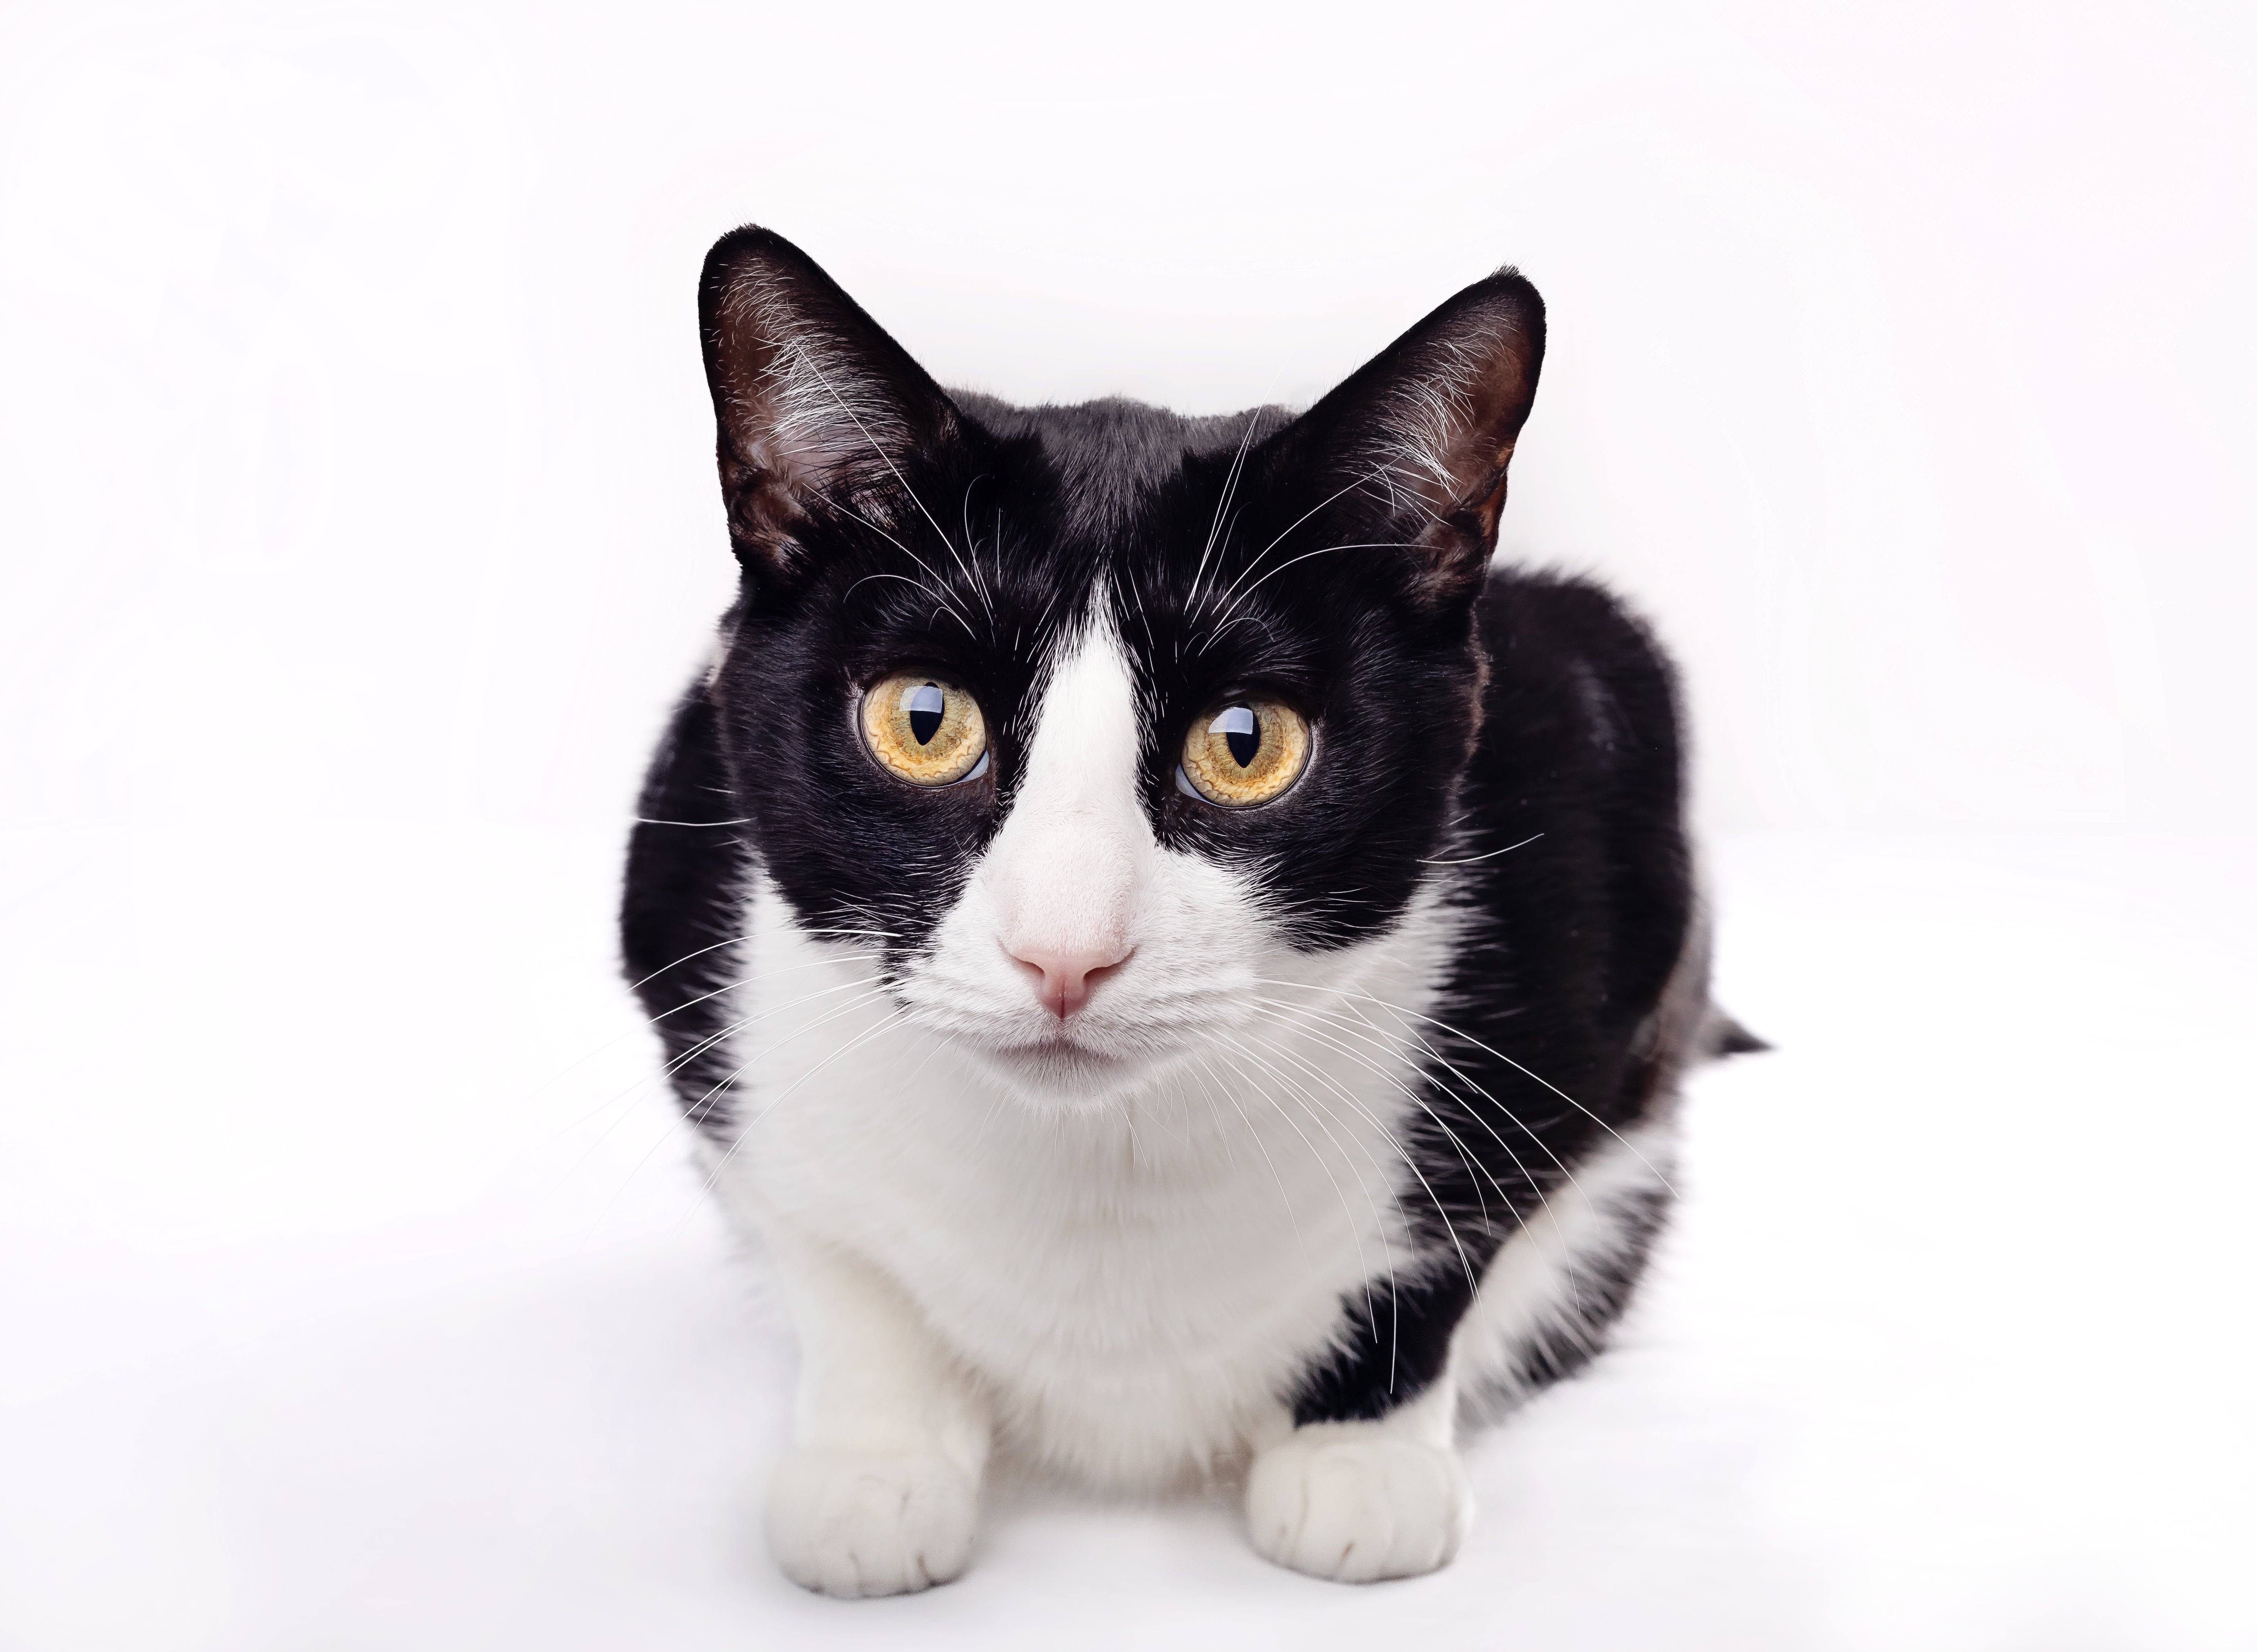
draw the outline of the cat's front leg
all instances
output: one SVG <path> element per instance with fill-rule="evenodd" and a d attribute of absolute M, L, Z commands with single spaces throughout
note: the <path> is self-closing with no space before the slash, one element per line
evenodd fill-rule
<path fill-rule="evenodd" d="M 918 1591 L 959 1577 L 969 1561 L 992 1429 L 986 1406 L 932 1337 L 913 1304 L 876 1269 L 838 1249 L 771 1234 L 771 1245 L 792 1308 L 803 1355 L 791 1445 L 775 1469 L 768 1493 L 766 1525 L 770 1550 L 785 1574 L 804 1587 L 838 1596 L 879 1596 Z"/>
<path fill-rule="evenodd" d="M 1376 1418 L 1306 1422 L 1257 1451 L 1249 1478 L 1246 1504 L 1250 1532 L 1256 1549 L 1273 1562 L 1314 1577 L 1342 1582 L 1370 1582 L 1434 1571 L 1454 1558 L 1471 1523 L 1474 1508 L 1469 1483 L 1454 1443 L 1455 1386 L 1445 1372 L 1411 1401 Z"/>

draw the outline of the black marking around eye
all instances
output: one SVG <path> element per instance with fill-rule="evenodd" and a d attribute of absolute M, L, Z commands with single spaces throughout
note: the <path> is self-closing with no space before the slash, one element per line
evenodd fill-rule
<path fill-rule="evenodd" d="M 1223 732 L 1229 752 L 1241 768 L 1250 767 L 1260 749 L 1262 739 L 1259 720 L 1251 709 L 1244 705 L 1233 705 L 1223 711 L 1210 726 L 1210 732 Z"/>
<path fill-rule="evenodd" d="M 929 744 L 943 721 L 945 706 L 945 693 L 936 684 L 927 683 L 911 692 L 908 699 L 908 712 L 910 729 L 920 746 Z"/>

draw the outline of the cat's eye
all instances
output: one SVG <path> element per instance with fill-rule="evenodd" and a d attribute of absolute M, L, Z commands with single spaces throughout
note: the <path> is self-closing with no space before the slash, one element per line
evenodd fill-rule
<path fill-rule="evenodd" d="M 1210 802 L 1227 808 L 1245 808 L 1268 802 L 1286 791 L 1305 768 L 1312 743 L 1308 723 L 1295 710 L 1269 695 L 1249 694 L 1226 699 L 1196 718 L 1186 737 L 1178 772 L 1185 789 Z"/>
<path fill-rule="evenodd" d="M 985 769 L 988 746 L 984 720 L 977 701 L 963 688 L 942 677 L 918 672 L 895 672 L 871 687 L 862 698 L 860 722 L 866 745 L 877 762 L 901 779 L 919 786 L 942 786 L 973 776 Z"/>

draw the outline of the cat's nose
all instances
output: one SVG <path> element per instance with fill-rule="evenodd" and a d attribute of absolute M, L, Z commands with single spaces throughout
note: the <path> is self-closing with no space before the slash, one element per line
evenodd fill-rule
<path fill-rule="evenodd" d="M 1019 944 L 1008 947 L 1012 956 L 1025 968 L 1044 1007 L 1062 1021 L 1086 1005 L 1096 981 L 1124 962 L 1132 948 L 1110 947 L 1054 949 L 1037 945 Z"/>

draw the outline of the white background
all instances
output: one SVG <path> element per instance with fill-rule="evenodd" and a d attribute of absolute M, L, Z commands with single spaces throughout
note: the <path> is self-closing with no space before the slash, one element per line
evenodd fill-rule
<path fill-rule="evenodd" d="M 1067 9 L 214 4 L 0 10 L 0 1647 L 725 1646 L 864 1638 L 1352 1643 L 1434 1632 L 1529 1646 L 2225 1647 L 2255 1641 L 2247 1216 L 2257 831 L 2257 31 L 2246 7 L 1662 5 Z M 1024 401 L 1126 393 L 1198 412 L 1312 397 L 1456 287 L 1510 259 L 1546 293 L 1553 343 L 1503 529 L 1509 554 L 1604 574 L 1654 617 L 1685 664 L 1731 1005 L 1783 1047 L 1699 1082 L 1683 1220 L 1620 1353 L 1474 1449 L 1485 1522 L 1456 1569 L 1428 1583 L 1351 1593 L 1267 1572 L 1218 1502 L 1138 1512 L 1013 1492 L 969 1582 L 926 1600 L 850 1610 L 796 1597 L 759 1560 L 752 1514 L 791 1357 L 722 1253 L 612 972 L 605 919 L 639 762 L 730 587 L 692 305 L 704 248 L 746 219 L 798 240 L 942 378 Z"/>

